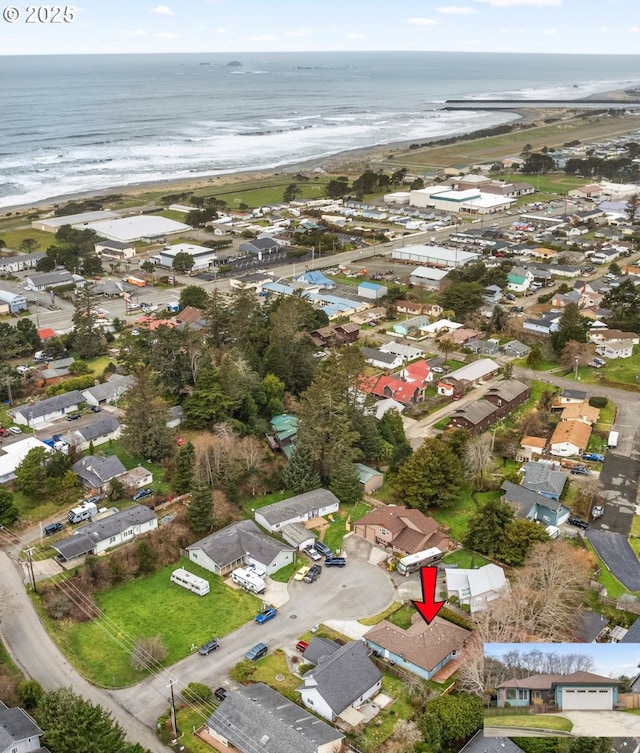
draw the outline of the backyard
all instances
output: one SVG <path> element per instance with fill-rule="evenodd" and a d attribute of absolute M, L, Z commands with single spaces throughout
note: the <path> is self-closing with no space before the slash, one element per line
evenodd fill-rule
<path fill-rule="evenodd" d="M 130 648 L 139 637 L 159 637 L 167 650 L 166 665 L 172 664 L 188 655 L 197 647 L 214 636 L 223 637 L 252 619 L 259 610 L 261 602 L 258 598 L 244 591 L 228 588 L 219 577 L 182 558 L 178 563 L 161 569 L 148 577 L 128 582 L 96 595 L 96 601 L 103 613 L 102 617 L 94 621 L 78 624 L 63 623 L 46 620 L 49 632 L 70 661 L 91 682 L 104 687 L 121 687 L 137 682 L 148 673 L 135 670 L 130 665 Z M 202 598 L 170 582 L 171 572 L 177 567 L 184 567 L 191 572 L 205 578 L 210 584 L 211 592 Z"/>
<path fill-rule="evenodd" d="M 497 491 L 478 492 L 473 490 L 469 484 L 464 483 L 461 489 L 458 500 L 453 506 L 442 509 L 436 508 L 428 512 L 440 524 L 447 527 L 452 538 L 458 541 L 462 540 L 467 531 L 469 519 L 476 511 L 479 505 L 491 499 L 499 499 L 501 492 Z"/>

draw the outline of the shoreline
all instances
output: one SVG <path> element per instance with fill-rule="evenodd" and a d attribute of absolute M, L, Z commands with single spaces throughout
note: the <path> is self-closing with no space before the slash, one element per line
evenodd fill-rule
<path fill-rule="evenodd" d="M 228 186 L 253 180 L 264 180 L 272 177 L 317 171 L 330 175 L 365 169 L 373 164 L 389 160 L 399 153 L 405 153 L 411 145 L 419 142 L 422 148 L 427 148 L 447 136 L 441 134 L 437 136 L 404 140 L 338 151 L 328 156 L 314 157 L 277 167 L 261 169 L 252 168 L 233 170 L 227 173 L 204 173 L 196 178 L 187 177 L 145 180 L 124 184 L 118 184 L 94 190 L 79 191 L 51 196 L 34 202 L 19 203 L 0 208 L 0 219 L 35 211 L 42 213 L 51 211 L 58 205 L 79 200 L 103 197 L 113 193 L 132 198 L 139 196 L 143 199 L 144 194 L 164 190 L 191 191 L 218 186 Z M 526 125 L 542 125 L 544 119 L 553 108 L 524 107 L 505 111 L 515 116 L 507 123 Z M 629 94 L 637 95 L 638 89 L 599 92 L 589 95 L 585 100 L 604 97 L 615 98 L 622 106 Z M 482 138 L 473 135 L 486 129 L 481 127 L 460 134 L 455 143 L 473 142 Z M 576 108 L 562 107 L 563 112 L 580 111 L 580 101 L 576 101 Z"/>

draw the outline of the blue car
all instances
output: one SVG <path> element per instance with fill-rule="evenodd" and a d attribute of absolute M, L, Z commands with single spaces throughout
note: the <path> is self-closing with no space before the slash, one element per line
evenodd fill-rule
<path fill-rule="evenodd" d="M 604 455 L 596 453 L 585 453 L 581 456 L 583 460 L 597 462 L 604 462 Z"/>
<path fill-rule="evenodd" d="M 147 497 L 153 495 L 153 491 L 147 488 L 145 489 L 140 489 L 134 494 L 132 498 L 134 501 L 138 501 Z"/>
<path fill-rule="evenodd" d="M 269 607 L 261 612 L 256 616 L 255 621 L 259 624 L 263 624 L 268 621 L 274 618 L 277 614 L 277 609 L 273 607 Z"/>

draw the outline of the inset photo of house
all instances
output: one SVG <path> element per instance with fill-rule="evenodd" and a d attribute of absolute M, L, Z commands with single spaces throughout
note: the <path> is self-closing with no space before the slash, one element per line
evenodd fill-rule
<path fill-rule="evenodd" d="M 509 643 L 486 643 L 484 649 L 484 672 L 485 706 L 484 735 L 488 737 L 511 736 L 523 737 L 534 736 L 607 737 L 640 736 L 640 645 L 611 643 Z"/>

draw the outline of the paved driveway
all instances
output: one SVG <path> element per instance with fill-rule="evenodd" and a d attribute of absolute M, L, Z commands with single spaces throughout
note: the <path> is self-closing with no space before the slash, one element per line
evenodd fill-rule
<path fill-rule="evenodd" d="M 613 737 L 640 736 L 640 716 L 617 711 L 566 711 L 561 714 L 573 723 L 572 736 L 599 737 Z"/>
<path fill-rule="evenodd" d="M 628 543 L 626 534 L 615 533 L 610 531 L 590 529 L 585 532 L 586 536 L 593 545 L 598 554 L 619 581 L 630 591 L 640 590 L 640 563 Z"/>
<path fill-rule="evenodd" d="M 599 494 L 605 501 L 605 514 L 594 526 L 626 535 L 630 532 L 633 516 L 635 512 L 638 482 L 640 478 L 640 461 L 631 457 L 623 455 L 617 452 L 607 452 L 600 475 L 600 481 L 603 491 Z"/>

